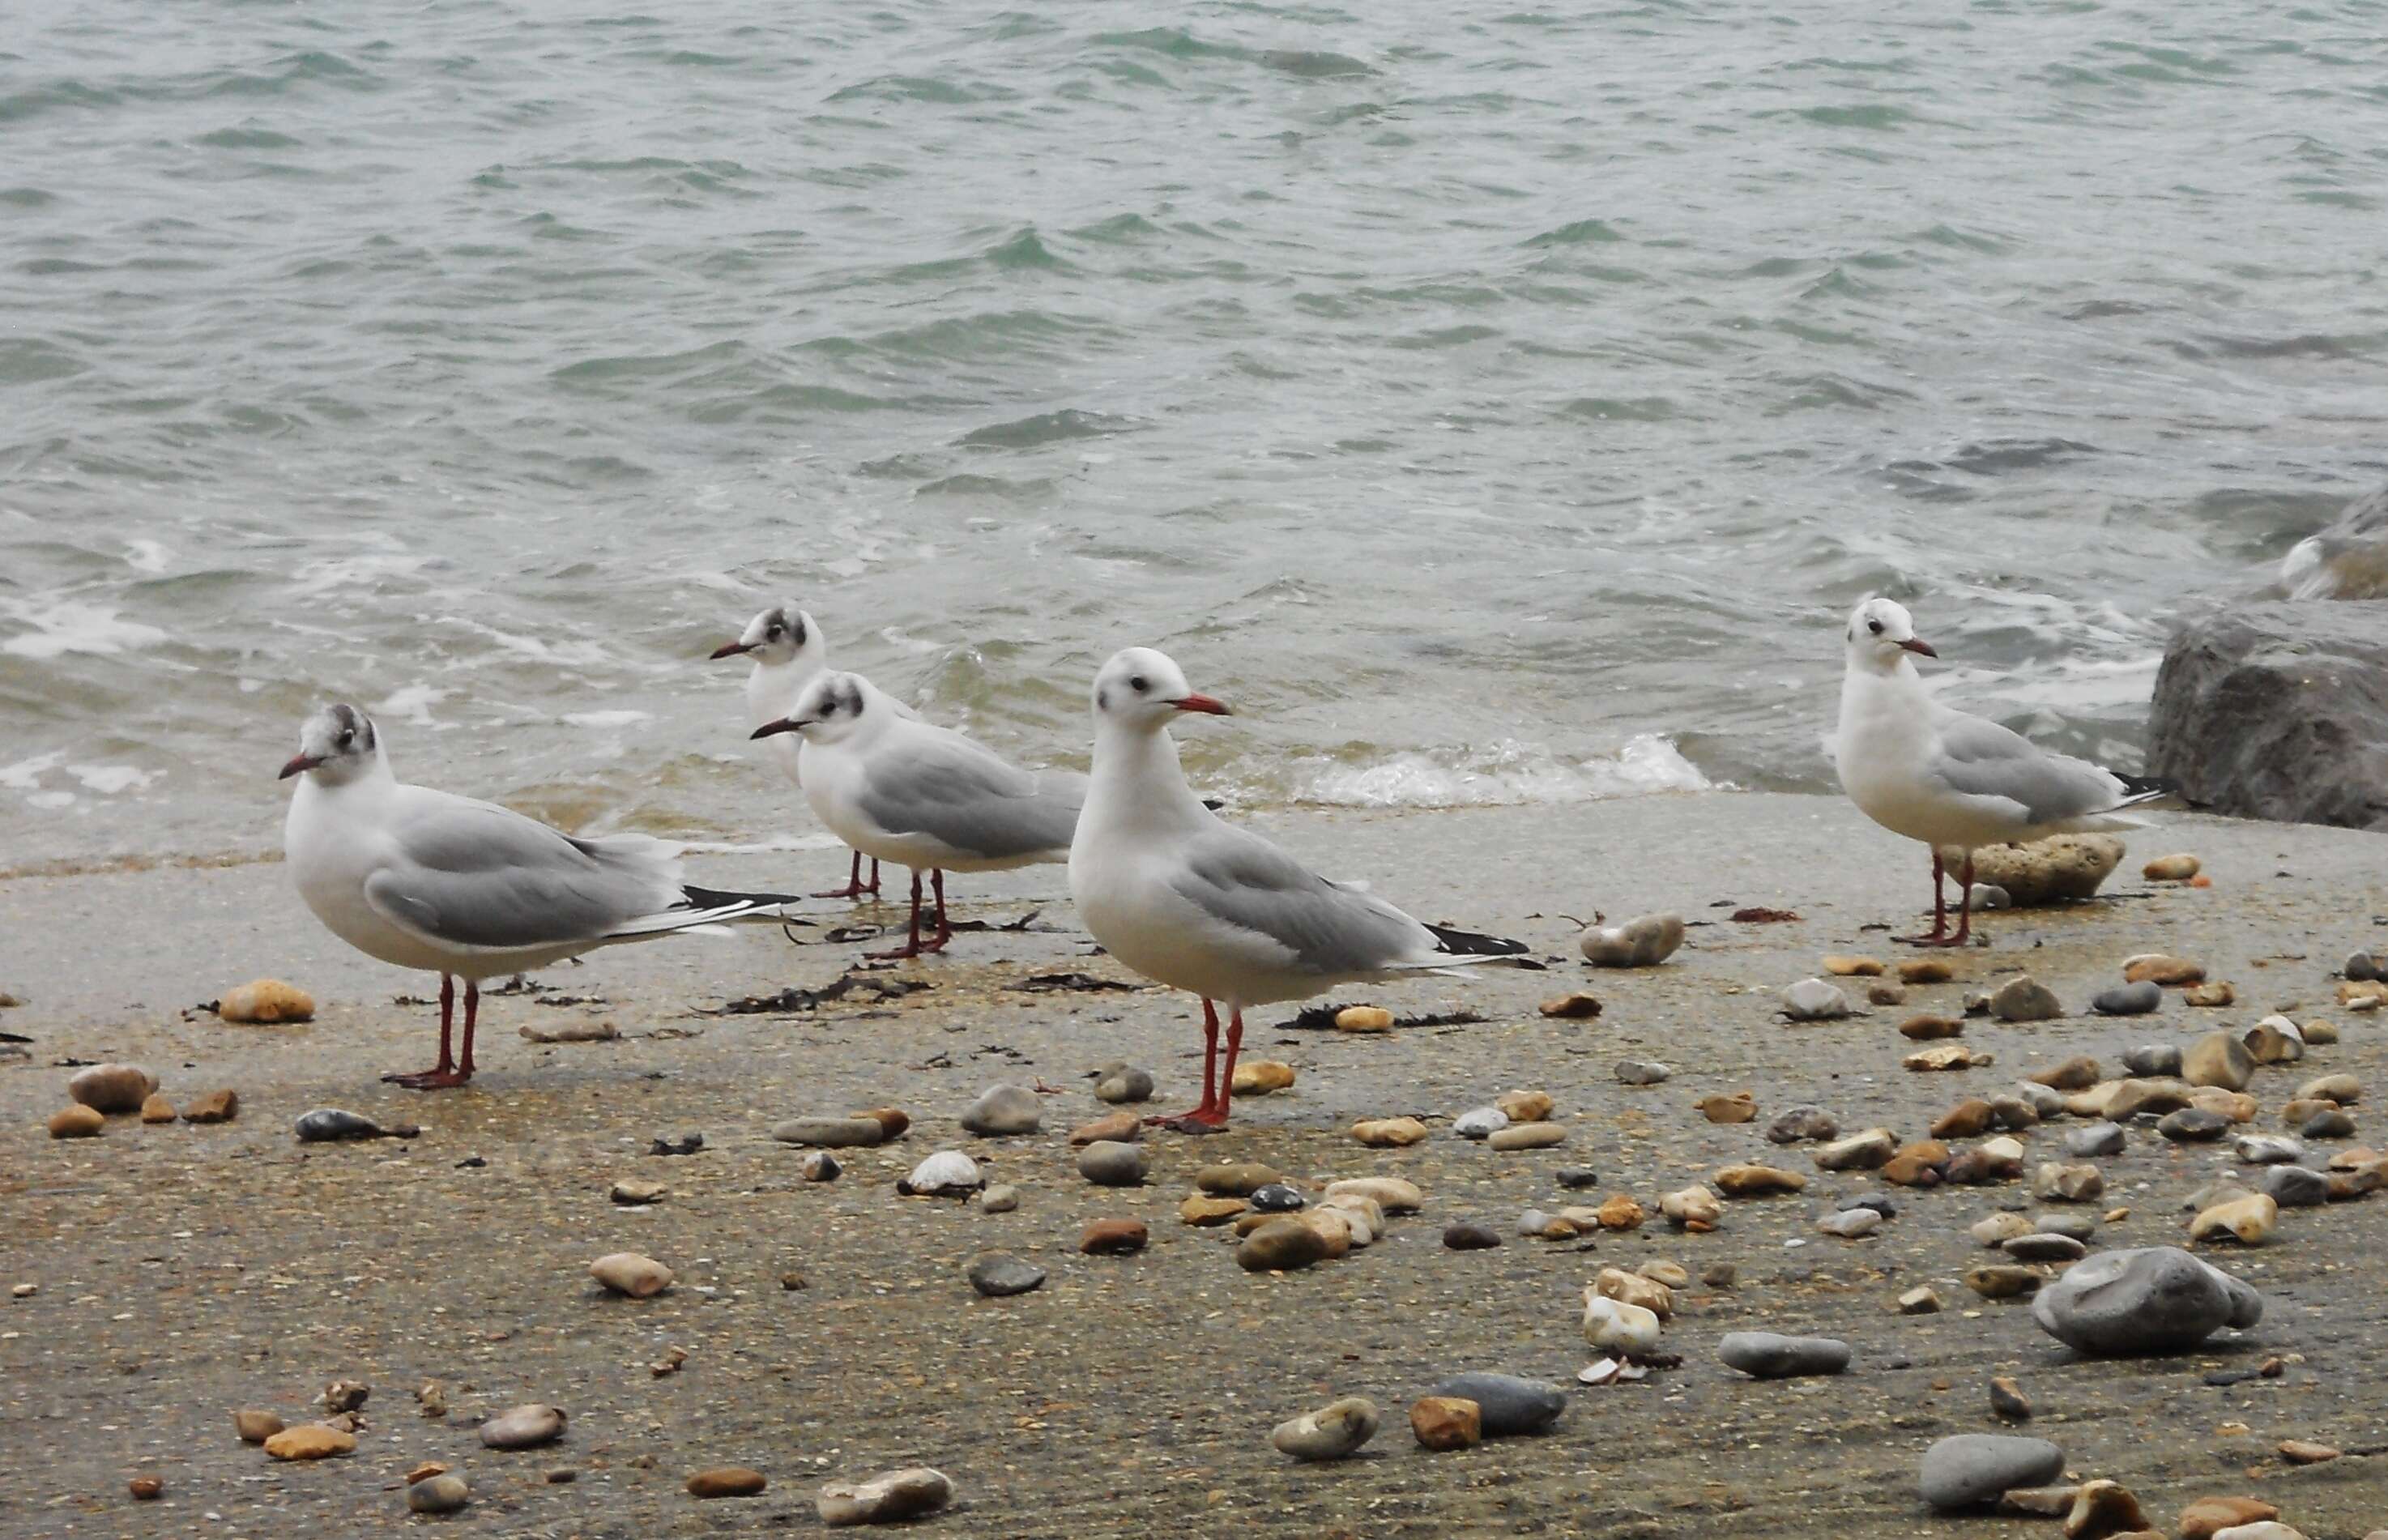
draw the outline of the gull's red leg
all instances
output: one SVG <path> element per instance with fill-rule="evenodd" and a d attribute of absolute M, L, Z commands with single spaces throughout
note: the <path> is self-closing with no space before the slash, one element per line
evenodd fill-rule
<path fill-rule="evenodd" d="M 465 1015 L 461 1057 L 457 1067 L 459 1083 L 471 1077 L 476 1069 L 473 1051 L 476 1028 L 478 996 L 477 980 L 468 980 L 465 996 Z"/>
<path fill-rule="evenodd" d="M 1937 946 L 1944 943 L 1947 934 L 1947 926 L 1943 878 L 1945 863 L 1937 845 L 1933 849 L 1933 877 L 1935 889 L 1933 927 L 1927 935 L 1895 938 L 1905 944 L 1923 946 Z"/>
<path fill-rule="evenodd" d="M 944 892 L 942 869 L 933 869 L 931 878 L 935 906 L 935 934 L 930 942 L 921 948 L 923 952 L 942 952 L 946 948 L 953 935 L 947 917 Z"/>
<path fill-rule="evenodd" d="M 1967 945 L 1970 935 L 1970 919 L 1971 893 L 1975 876 L 1975 865 L 1970 849 L 1966 854 L 1960 881 L 1962 891 L 1960 923 L 1958 929 L 1948 944 L 1954 946 Z"/>
<path fill-rule="evenodd" d="M 863 954 L 871 960 L 899 960 L 916 957 L 922 951 L 920 935 L 922 886 L 920 872 L 916 869 L 911 875 L 910 909 L 908 940 L 903 948 L 888 951 Z"/>
<path fill-rule="evenodd" d="M 1953 934 L 1937 935 L 1914 940 L 1916 945 L 1941 948 L 1962 947 L 1969 944 L 1971 896 L 1975 869 L 1972 856 L 1968 851 L 1959 880 L 1962 892 L 1959 927 Z"/>
<path fill-rule="evenodd" d="M 861 882 L 860 872 L 862 854 L 857 850 L 852 857 L 848 885 L 845 888 L 816 893 L 812 897 L 827 898 L 857 898 L 868 892 L 874 895 L 878 892 L 877 874 L 877 861 L 873 860 L 873 879 L 867 891 Z"/>
<path fill-rule="evenodd" d="M 455 996 L 453 975 L 442 974 L 440 996 L 440 1040 L 438 1061 L 435 1068 L 423 1072 L 384 1075 L 382 1081 L 417 1089 L 443 1088 L 462 1085 L 472 1074 L 471 1050 L 474 1013 L 477 999 L 477 985 L 468 982 L 466 1024 L 463 1066 L 460 1073 L 451 1057 L 451 1026 Z"/>
<path fill-rule="evenodd" d="M 1188 1132 L 1206 1131 L 1218 1125 L 1214 1120 L 1224 1121 L 1220 1112 L 1220 1096 L 1216 1088 L 1219 1025 L 1213 1002 L 1206 997 L 1203 1000 L 1205 1043 L 1203 1096 L 1197 1107 L 1183 1114 L 1149 1118 L 1147 1123 Z"/>
<path fill-rule="evenodd" d="M 1219 1081 L 1215 1110 L 1216 1126 L 1224 1128 L 1228 1121 L 1232 1094 L 1232 1082 L 1240 1050 L 1243 1026 L 1239 1006 L 1232 1007 L 1226 1056 Z"/>

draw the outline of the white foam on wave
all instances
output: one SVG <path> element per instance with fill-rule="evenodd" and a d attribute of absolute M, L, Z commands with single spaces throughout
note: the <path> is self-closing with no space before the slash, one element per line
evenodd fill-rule
<path fill-rule="evenodd" d="M 163 574 L 170 565 L 171 553 L 163 543 L 152 539 L 133 539 L 126 542 L 125 562 L 136 570 L 149 574 Z"/>
<path fill-rule="evenodd" d="M 44 605 L 34 603 L 8 603 L 0 606 L 0 616 L 32 629 L 0 643 L 0 652 L 38 659 L 50 659 L 75 653 L 108 655 L 165 642 L 169 633 L 156 627 L 120 618 L 114 608 L 59 601 Z"/>
<path fill-rule="evenodd" d="M 1396 754 L 1363 766 L 1331 763 L 1311 758 L 1299 762 L 1301 776 L 1292 794 L 1295 801 L 1330 806 L 1430 808 L 1571 802 L 1667 792 L 1711 790 L 1717 786 L 1664 737 L 1649 733 L 1629 740 L 1614 757 L 1569 760 L 1537 745 L 1507 741 L 1465 751 L 1455 762 L 1417 752 Z"/>
<path fill-rule="evenodd" d="M 0 788 L 28 792 L 36 791 L 46 772 L 61 764 L 65 757 L 64 750 L 55 750 L 0 767 Z"/>
<path fill-rule="evenodd" d="M 843 848 L 843 843 L 832 834 L 815 833 L 810 834 L 782 834 L 757 841 L 740 842 L 687 840 L 674 842 L 685 852 L 705 854 L 756 854 L 833 849 Z"/>
<path fill-rule="evenodd" d="M 609 662 L 605 649 L 591 642 L 569 642 L 556 646 L 536 637 L 508 632 L 467 617 L 447 616 L 436 617 L 448 624 L 457 625 L 490 640 L 500 647 L 540 662 L 569 667 L 596 667 Z"/>
<path fill-rule="evenodd" d="M 304 598 L 345 589 L 369 593 L 377 590 L 383 579 L 415 576 L 430 563 L 430 555 L 408 551 L 397 539 L 383 532 L 359 537 L 374 549 L 301 562 L 289 579 L 289 590 L 294 594 Z"/>
<path fill-rule="evenodd" d="M 565 724 L 580 728 L 601 730 L 621 728 L 652 719 L 652 714 L 644 711 L 626 708 L 618 708 L 565 715 L 561 719 Z"/>
<path fill-rule="evenodd" d="M 126 765 L 67 765 L 66 770 L 85 788 L 104 795 L 113 795 L 143 787 L 162 775 L 161 771 L 142 770 Z"/>
<path fill-rule="evenodd" d="M 403 686 L 392 693 L 372 708 L 377 715 L 411 725 L 427 727 L 435 725 L 430 707 L 448 696 L 451 692 L 424 683 Z"/>

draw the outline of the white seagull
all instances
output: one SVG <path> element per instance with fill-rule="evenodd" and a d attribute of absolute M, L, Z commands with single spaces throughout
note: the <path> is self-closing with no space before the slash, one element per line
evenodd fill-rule
<path fill-rule="evenodd" d="M 1150 648 L 1132 648 L 1115 655 L 1096 676 L 1091 698 L 1096 732 L 1091 784 L 1070 852 L 1071 889 L 1084 923 L 1107 952 L 1139 974 L 1201 997 L 1204 1010 L 1205 1086 L 1202 1101 L 1171 1126 L 1200 1132 L 1226 1126 L 1243 1008 L 1312 997 L 1346 983 L 1389 980 L 1487 962 L 1531 966 L 1521 943 L 1424 923 L 1359 887 L 1321 879 L 1267 839 L 1220 821 L 1188 787 L 1168 724 L 1184 713 L 1228 715 L 1227 706 L 1193 690 L 1172 659 Z M 1230 1010 L 1226 1066 L 1218 1069 L 1218 1000 Z"/>
<path fill-rule="evenodd" d="M 306 905 L 335 935 L 378 961 L 441 974 L 439 1059 L 433 1070 L 383 1079 L 419 1089 L 461 1086 L 472 1077 L 479 981 L 519 973 L 603 947 L 748 918 L 777 919 L 794 897 L 713 891 L 682 883 L 674 847 L 641 835 L 575 838 L 512 809 L 397 781 L 373 721 L 343 703 L 320 709 L 301 728 L 300 751 L 281 769 L 281 778 L 300 777 L 286 821 L 286 861 Z M 451 1060 L 451 1035 L 456 977 L 467 981 L 462 1059 Z"/>
<path fill-rule="evenodd" d="M 786 716 L 756 728 L 753 737 L 801 734 L 804 795 L 820 822 L 860 853 L 907 866 L 912 872 L 909 939 L 904 948 L 874 957 L 908 958 L 943 949 L 951 937 L 942 883 L 943 871 L 984 872 L 1065 861 L 1086 789 L 1086 779 L 1065 771 L 1020 770 L 962 733 L 919 720 L 860 675 L 827 671 L 807 686 Z M 931 872 L 936 904 L 936 935 L 925 945 L 921 938 L 921 872 Z"/>
<path fill-rule="evenodd" d="M 2062 834 L 2119 831 L 2146 825 L 2126 810 L 2169 795 L 2169 787 L 2115 773 L 2087 760 L 2045 751 L 2003 725 L 1940 705 L 1927 691 L 1912 659 L 1939 655 L 1916 636 L 1909 611 L 1891 600 L 1873 597 L 1859 605 L 1850 617 L 1835 753 L 1839 781 L 1851 800 L 1876 823 L 1932 847 L 1935 890 L 1933 929 L 1925 936 L 1900 938 L 1923 946 L 1959 946 L 1968 942 L 1975 849 Z M 1950 846 L 1963 850 L 1960 923 L 1953 935 L 1947 930 L 1941 850 Z"/>
<path fill-rule="evenodd" d="M 791 600 L 756 614 L 737 640 L 717 648 L 709 656 L 716 660 L 744 655 L 753 660 L 743 689 L 750 730 L 784 718 L 793 707 L 801 690 L 827 668 L 826 642 L 813 617 Z M 849 883 L 845 888 L 815 894 L 817 897 L 851 899 L 880 895 L 879 860 L 872 857 L 870 880 L 864 885 L 861 874 L 862 852 L 853 854 Z M 770 745 L 773 757 L 788 779 L 801 790 L 801 737 L 779 737 Z M 896 702 L 896 710 L 908 717 L 915 715 L 909 707 Z"/>

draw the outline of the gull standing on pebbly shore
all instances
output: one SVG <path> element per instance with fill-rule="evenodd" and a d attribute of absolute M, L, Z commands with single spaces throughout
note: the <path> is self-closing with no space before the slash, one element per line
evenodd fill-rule
<path fill-rule="evenodd" d="M 2067 834 L 2118 831 L 2147 826 L 2126 809 L 2163 798 L 2168 789 L 2112 771 L 2089 761 L 2044 750 L 2001 724 L 1940 705 L 1926 690 L 1912 659 L 1939 655 L 1916 635 L 1909 611 L 1887 598 L 1861 602 L 1849 617 L 1846 636 L 1847 658 L 1835 750 L 1838 776 L 1847 795 L 1875 823 L 1931 846 L 1935 887 L 1933 929 L 1924 936 L 1899 938 L 1922 947 L 1968 943 L 1975 849 Z M 1959 926 L 1949 933 L 1942 886 L 1945 847 L 1963 850 Z"/>
<path fill-rule="evenodd" d="M 807 685 L 787 715 L 755 729 L 756 739 L 795 732 L 804 740 L 802 790 L 817 818 L 857 850 L 911 869 L 910 927 L 905 948 L 871 956 L 891 960 L 943 950 L 951 937 L 943 885 L 944 871 L 984 872 L 1065 861 L 1086 787 L 1086 778 L 1065 771 L 1021 770 L 959 732 L 918 720 L 859 674 L 828 672 Z M 921 872 L 931 872 L 935 900 L 936 935 L 925 944 L 921 937 Z"/>
<path fill-rule="evenodd" d="M 1203 999 L 1206 1083 L 1200 1104 L 1168 1124 L 1189 1132 L 1226 1126 L 1244 1008 L 1315 996 L 1344 983 L 1382 981 L 1484 963 L 1521 963 L 1524 944 L 1425 923 L 1357 887 L 1319 878 L 1266 838 L 1220 821 L 1188 786 L 1168 725 L 1183 714 L 1228 715 L 1226 705 L 1193 691 L 1176 664 L 1157 650 L 1132 647 L 1116 655 L 1098 672 L 1091 696 L 1096 732 L 1091 784 L 1070 852 L 1071 888 L 1082 919 L 1097 941 L 1123 965 Z M 1231 1012 L 1225 1067 L 1218 1064 L 1218 1001 Z"/>
<path fill-rule="evenodd" d="M 737 640 L 717 648 L 710 655 L 714 661 L 744 655 L 753 662 L 743 690 L 750 731 L 784 717 L 805 686 L 827 668 L 826 642 L 813 617 L 791 600 L 756 614 Z M 880 894 L 880 861 L 872 857 L 870 880 L 864 885 L 861 873 L 862 852 L 854 851 L 847 886 L 815 894 L 816 897 L 853 899 Z M 801 792 L 801 737 L 786 736 L 774 738 L 771 747 L 774 761 Z M 899 702 L 894 709 L 909 718 L 916 714 Z"/>
<path fill-rule="evenodd" d="M 609 946 L 750 919 L 779 920 L 794 896 L 719 892 L 683 883 L 675 847 L 640 834 L 580 839 L 506 808 L 397 781 L 375 724 L 353 706 L 339 703 L 314 713 L 302 727 L 300 752 L 283 766 L 281 779 L 299 778 L 286 821 L 286 861 L 309 910 L 340 939 L 378 961 L 441 974 L 439 1062 L 429 1071 L 383 1076 L 418 1090 L 460 1086 L 472 1078 L 479 984 Z M 451 1058 L 455 980 L 466 980 L 462 1058 Z"/>

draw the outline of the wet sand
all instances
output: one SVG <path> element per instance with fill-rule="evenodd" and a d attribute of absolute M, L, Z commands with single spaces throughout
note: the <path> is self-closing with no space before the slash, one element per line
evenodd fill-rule
<path fill-rule="evenodd" d="M 1813 1231 L 1826 1197 L 1879 1186 L 1763 1140 L 1772 1115 L 1802 1101 L 1915 1139 L 1944 1107 L 2065 1059 L 2250 1025 L 2273 1008 L 2338 1022 L 2344 1040 L 2255 1076 L 2265 1131 L 2303 1078 L 2344 1070 L 2388 1097 L 2388 1021 L 2336 1008 L 2331 974 L 2349 949 L 2388 942 L 2388 838 L 2182 817 L 2140 838 L 2104 900 L 2062 911 L 1991 914 L 1953 982 L 1844 1023 L 1785 1025 L 1771 994 L 1839 951 L 1891 958 L 1925 890 L 1923 857 L 1823 797 L 1704 795 L 1531 809 L 1257 819 L 1327 873 L 1359 877 L 1421 915 L 1517 935 L 1558 959 L 1551 970 L 1339 991 L 1405 1013 L 1475 1009 L 1484 1023 L 1363 1037 L 1278 1028 L 1292 1007 L 1256 1012 L 1246 1051 L 1297 1066 L 1293 1090 L 1241 1101 L 1230 1134 L 1151 1137 L 1153 1177 L 1140 1190 L 1093 1189 L 1075 1175 L 1066 1130 L 1102 1114 L 1086 1072 L 1122 1058 L 1157 1072 L 1162 1111 L 1191 1103 L 1200 1063 L 1190 1001 L 1161 992 L 1023 993 L 1021 979 L 1061 969 L 1120 977 L 1075 928 L 1059 868 L 956 881 L 963 912 L 1041 928 L 958 938 L 953 955 L 890 971 L 934 987 L 886 1003 L 858 991 L 807 1015 L 708 1015 L 726 998 L 834 982 L 861 948 L 790 942 L 769 928 L 616 949 L 539 977 L 587 1005 L 489 998 L 473 1088 L 422 1096 L 376 1082 L 433 1054 L 432 984 L 350 954 L 314 925 L 273 864 L 0 882 L 0 986 L 28 998 L 0 1025 L 36 1040 L 0 1070 L 0 1189 L 9 1223 L 0 1314 L 0 1532 L 11 1536 L 367 1534 L 439 1521 L 484 1534 L 623 1536 L 812 1528 L 818 1483 L 921 1461 L 954 1477 L 958 1504 L 929 1527 L 952 1535 L 1558 1534 L 1649 1539 L 2048 1535 L 2046 1521 L 1931 1518 L 1913 1493 L 1921 1452 L 1946 1433 L 1993 1430 L 1988 1379 L 2016 1376 L 2076 1474 L 2122 1480 L 2163 1525 L 2199 1495 L 2255 1493 L 2317 1540 L 2388 1525 L 2388 1388 L 2381 1379 L 2388 1198 L 2285 1213 L 2271 1246 L 2209 1255 L 2267 1293 L 2258 1329 L 2174 1358 L 2088 1363 L 1957 1280 L 1987 1259 L 1962 1227 L 1996 1208 L 2030 1206 L 2023 1185 L 1909 1192 L 1877 1239 L 1842 1242 Z M 1199 1165 L 1251 1158 L 1303 1179 L 1390 1173 L 1417 1181 L 1429 1203 L 1364 1252 L 1284 1278 L 1242 1274 L 1222 1236 L 1175 1220 Z M 2133 951 L 2194 956 L 2240 989 L 2237 1007 L 2010 1026 L 1974 1019 L 1962 1038 L 1998 1062 L 1960 1075 L 1903 1072 L 1896 1022 L 2026 968 L 2079 1012 Z M 1637 1386 L 1579 1389 L 1581 1292 L 1601 1265 L 1736 1263 L 1735 1288 L 1691 1288 L 1664 1342 L 1684 1363 Z M 1804 1196 L 1730 1203 L 1720 1233 L 1639 1232 L 1552 1244 L 1510 1235 L 1519 1211 L 1629 1192 L 1645 1203 L 1742 1158 L 1810 1173 Z M 1474 1368 L 1568 1382 L 1571 1406 L 1554 1434 L 1430 1456 L 1410 1439 L 1404 1408 L 1439 1377 Z M 2232 1165 L 2227 1146 L 2173 1148 L 2140 1126 L 2107 1172 L 2102 1247 L 2184 1242 L 2187 1193 Z M 146 1063 L 174 1100 L 236 1088 L 239 1121 L 212 1128 L 114 1119 L 98 1140 L 49 1140 L 70 1059 Z M 1448 1132 L 1405 1151 L 1364 1150 L 1345 1131 L 1361 1115 L 1450 1116 L 1514 1087 L 1556 1097 L 1565 1148 L 1499 1155 Z M 266 1406 L 297 1422 L 335 1378 L 373 1385 L 355 1457 L 279 1465 L 232 1435 L 234 1408 Z M 808 1186 L 773 1122 L 894 1103 L 916 1120 L 899 1143 L 847 1152 L 843 1180 Z M 1745 1328 L 1841 1336 L 1857 1353 L 1842 1378 L 1757 1383 L 1715 1362 L 1717 1338 Z M 1376 1398 L 1388 1424 L 1360 1459 L 1298 1468 L 1267 1447 L 1277 1420 L 1353 1393 Z M 1573 960 L 1571 921 L 1675 910 L 1696 924 L 1660 970 L 1596 973 Z M 1023 1189 L 1017 1213 L 896 1196 L 896 1177 L 947 1144 Z M 184 1008 L 269 973 L 314 991 L 319 1016 L 299 1026 L 235 1026 Z M 952 1118 L 984 1085 L 1059 1086 L 1035 1137 L 971 1139 Z M 697 859 L 692 874 L 713 885 L 832 885 L 844 862 L 824 853 Z M 533 1400 L 570 1412 L 562 1444 L 520 1454 L 484 1451 L 471 1416 Z M 299 1147 L 291 1121 L 327 1103 L 423 1127 L 413 1141 Z M 466 1472 L 476 1501 L 452 1521 L 407 1518 L 400 1475 L 428 1458 Z M 645 1303 L 601 1296 L 586 1264 L 618 1248 L 665 1260 L 679 1284 Z M 1049 1269 L 1039 1292 L 981 1301 L 962 1269 L 998 1250 Z M 1077 1255 L 1083 1224 L 1108 1215 L 1147 1219 L 1153 1243 L 1135 1258 Z M 696 1502 L 681 1483 L 715 1464 L 754 1465 L 773 1483 L 756 1499 Z M 623 1041 L 535 1047 L 516 1029 L 585 1016 L 616 1022 Z M 2151 887 L 2139 861 L 2178 848 L 2202 855 L 2214 888 Z M 1546 1021 L 1536 1001 L 1581 986 L 1607 1002 L 1596 1021 Z M 1692 1101 L 1747 1088 L 1759 1120 L 1711 1126 Z M 1444 1252 L 1441 1228 L 1466 1217 L 1507 1236 L 1493 1252 Z M 2350 1457 L 2291 1470 L 2272 1450 L 2293 1436 L 2336 1445 Z M 1631 1089 L 1611 1076 L 1620 1058 L 1663 1059 L 1673 1079 Z M 2207 1372 L 2302 1355 L 2280 1377 L 2212 1387 Z M 624 1177 L 667 1183 L 662 1203 L 627 1210 L 605 1195 Z M 1894 1296 L 1929 1280 L 1947 1312 L 1902 1318 Z M 697 1131 L 706 1146 L 687 1158 L 646 1154 L 651 1139 Z M 1746 904 L 1797 910 L 1798 923 L 1731 923 Z M 1554 1171 L 1594 1165 L 1599 1189 L 1562 1194 Z M 2064 1123 L 2025 1135 L 2030 1160 L 2052 1159 Z M 418 1416 L 413 1390 L 443 1385 L 449 1419 Z M 166 1500 L 134 1504 L 125 1481 L 161 1475 Z M 2359 1142 L 2388 1133 L 2367 1098 Z"/>

